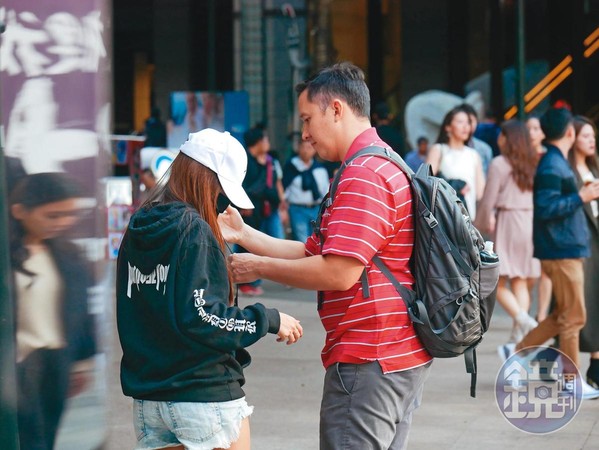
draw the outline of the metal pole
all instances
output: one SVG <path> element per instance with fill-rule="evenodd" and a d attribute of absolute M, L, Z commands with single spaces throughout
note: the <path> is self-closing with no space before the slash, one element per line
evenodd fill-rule
<path fill-rule="evenodd" d="M 207 59 L 208 81 L 208 91 L 216 91 L 216 30 L 216 7 L 215 0 L 210 0 L 208 4 L 208 55 Z"/>
<path fill-rule="evenodd" d="M 8 226 L 8 195 L 6 182 L 4 154 L 2 143 L 0 143 L 0 281 L 0 371 L 0 442 L 4 450 L 19 450 L 18 437 L 16 386 L 14 334 L 14 318 L 13 301 L 11 289 L 11 271 L 9 255 Z M 4 24 L 0 23 L 0 33 L 4 32 Z"/>
<path fill-rule="evenodd" d="M 517 0 L 517 56 L 516 71 L 517 77 L 516 92 L 518 111 L 518 117 L 521 121 L 525 119 L 524 101 L 525 89 L 525 67 L 526 63 L 525 58 L 525 19 L 524 0 Z"/>

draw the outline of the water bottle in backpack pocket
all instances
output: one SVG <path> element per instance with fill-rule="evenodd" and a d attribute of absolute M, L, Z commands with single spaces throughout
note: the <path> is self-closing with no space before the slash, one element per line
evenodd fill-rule
<path fill-rule="evenodd" d="M 481 261 L 479 278 L 480 282 L 480 286 L 479 290 L 480 296 L 481 320 L 484 332 L 486 332 L 489 328 L 492 315 L 495 304 L 499 273 L 499 258 L 493 249 L 493 242 L 486 240 L 484 249 L 480 254 Z"/>

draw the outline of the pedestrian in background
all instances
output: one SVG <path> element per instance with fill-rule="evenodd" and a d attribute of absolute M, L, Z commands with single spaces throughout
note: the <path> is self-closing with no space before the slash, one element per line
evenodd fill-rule
<path fill-rule="evenodd" d="M 552 312 L 520 341 L 514 348 L 514 344 L 506 344 L 503 349 L 503 355 L 507 358 L 513 352 L 531 346 L 541 346 L 550 339 L 559 336 L 559 348 L 579 369 L 579 335 L 586 322 L 586 312 L 584 294 L 584 278 L 583 259 L 590 256 L 589 241 L 589 232 L 583 208 L 584 204 L 599 198 L 599 180 L 577 189 L 575 176 L 567 160 L 567 156 L 575 141 L 576 137 L 572 115 L 568 110 L 551 108 L 541 116 L 541 126 L 546 137 L 547 153 L 541 158 L 536 171 L 533 190 L 534 206 L 533 234 L 534 256 L 540 259 L 542 267 L 552 281 L 555 303 Z M 583 398 L 599 398 L 599 390 L 595 390 L 583 381 Z"/>
<path fill-rule="evenodd" d="M 427 158 L 428 150 L 429 146 L 429 142 L 427 138 L 422 136 L 417 139 L 417 148 L 407 153 L 405 157 L 405 161 L 408 166 L 415 172 L 417 172 L 421 164 L 425 163 Z"/>
<path fill-rule="evenodd" d="M 378 134 L 384 142 L 385 142 L 398 154 L 403 157 L 406 153 L 405 148 L 404 137 L 398 128 L 393 125 L 393 117 L 390 112 L 388 105 L 385 101 L 380 101 L 375 106 L 372 113 L 373 122 Z"/>
<path fill-rule="evenodd" d="M 475 149 L 481 160 L 485 177 L 487 176 L 488 168 L 493 156 L 493 152 L 491 146 L 484 141 L 476 137 L 475 134 L 479 123 L 476 111 L 469 103 L 463 103 L 461 106 L 467 113 L 470 120 L 471 132 L 468 144 L 471 148 Z"/>
<path fill-rule="evenodd" d="M 256 207 L 252 209 L 241 209 L 240 213 L 244 219 L 251 227 L 259 229 L 271 236 L 282 239 L 286 236 L 278 214 L 278 209 L 281 204 L 286 210 L 286 204 L 282 187 L 279 188 L 279 171 L 276 170 L 275 161 L 269 153 L 271 148 L 268 136 L 265 132 L 263 126 L 259 125 L 249 130 L 244 133 L 244 140 L 248 156 L 247 172 L 243 182 L 243 186 L 249 197 Z M 264 294 L 261 285 L 261 280 L 256 280 L 251 283 L 242 283 L 239 287 L 241 293 L 250 296 L 258 296 Z M 237 246 L 236 251 L 242 253 L 246 251 L 243 247 Z"/>
<path fill-rule="evenodd" d="M 587 321 L 580 333 L 580 351 L 590 353 L 590 364 L 586 374 L 587 383 L 599 390 L 599 326 L 599 285 L 596 278 L 599 273 L 599 200 L 593 200 L 583 206 L 584 211 L 590 235 L 590 257 L 584 260 L 584 288 L 585 304 L 587 312 Z M 574 126 L 576 133 L 576 139 L 572 149 L 568 155 L 568 159 L 576 177 L 576 183 L 579 190 L 586 184 L 599 182 L 599 164 L 596 152 L 596 128 L 592 121 L 582 116 L 575 116 L 574 121 Z"/>
<path fill-rule="evenodd" d="M 19 441 L 22 449 L 52 450 L 67 399 L 83 391 L 92 379 L 94 366 L 93 357 L 96 352 L 95 325 L 93 316 L 89 312 L 87 292 L 93 283 L 91 271 L 79 249 L 64 236 L 78 221 L 81 212 L 78 203 L 82 193 L 79 184 L 63 173 L 39 173 L 23 176 L 16 184 L 10 195 L 10 255 L 12 270 L 12 283 L 15 300 L 16 322 L 17 385 Z"/>
<path fill-rule="evenodd" d="M 521 121 L 511 120 L 502 124 L 498 142 L 501 154 L 491 161 L 485 191 L 479 205 L 476 224 L 480 231 L 491 235 L 500 261 L 500 275 L 497 291 L 497 299 L 513 320 L 513 327 L 508 342 L 517 343 L 532 329 L 538 324 L 528 313 L 530 307 L 529 280 L 536 280 L 540 275 L 540 262 L 533 257 L 533 180 L 537 164 L 536 154 L 530 143 L 528 131 Z"/>
<path fill-rule="evenodd" d="M 477 152 L 467 145 L 471 135 L 471 126 L 468 113 L 462 106 L 457 106 L 447 113 L 441 125 L 437 143 L 431 147 L 428 153 L 427 161 L 431 166 L 433 173 L 446 179 L 455 190 L 464 203 L 472 219 L 476 219 L 476 210 L 477 202 L 483 195 L 485 184 L 485 179 L 481 160 Z"/>
<path fill-rule="evenodd" d="M 144 145 L 147 147 L 166 147 L 167 143 L 167 137 L 166 124 L 162 121 L 160 109 L 154 106 L 151 111 L 151 116 L 145 121 L 144 134 L 146 138 Z"/>
<path fill-rule="evenodd" d="M 539 322 L 545 319 L 548 313 L 550 305 L 552 288 L 550 279 L 545 272 L 541 269 L 541 275 L 538 281 L 537 298 L 537 309 L 536 320 Z M 525 123 L 529 133 L 531 144 L 537 155 L 538 160 L 547 152 L 547 148 L 542 144 L 545 137 L 540 125 L 539 117 L 535 116 L 531 116 L 527 118 Z M 534 284 L 528 287 L 531 292 L 534 287 Z"/>
<path fill-rule="evenodd" d="M 121 383 L 124 394 L 133 398 L 132 416 L 139 448 L 167 448 L 205 450 L 218 448 L 238 450 L 250 448 L 249 416 L 253 411 L 246 401 L 242 387 L 245 382 L 243 368 L 249 364 L 249 355 L 244 349 L 269 333 L 278 334 L 278 340 L 292 344 L 302 336 L 302 327 L 294 318 L 258 303 L 242 308 L 238 306 L 225 256 L 226 245 L 217 223 L 217 216 L 232 204 L 247 210 L 254 206 L 241 186 L 248 162 L 245 149 L 233 136 L 211 129 L 205 129 L 190 135 L 167 172 L 168 181 L 160 184 L 152 195 L 131 218 L 119 251 L 116 284 L 118 334 L 123 351 L 121 366 Z"/>
<path fill-rule="evenodd" d="M 312 227 L 311 222 L 317 218 L 320 203 L 328 191 L 329 185 L 329 179 L 327 169 L 314 158 L 316 152 L 313 146 L 308 141 L 301 141 L 297 151 L 297 155 L 288 160 L 283 170 L 283 185 L 287 202 L 292 233 L 292 238 L 304 243 L 312 233 Z"/>
<path fill-rule="evenodd" d="M 232 210 L 219 218 L 225 239 L 241 244 L 254 254 L 231 254 L 230 263 L 236 280 L 245 281 L 263 277 L 298 288 L 318 290 L 318 310 L 327 335 L 321 355 L 326 370 L 320 416 L 320 449 L 380 449 L 406 449 L 413 411 L 420 405 L 424 383 L 429 373 L 432 359 L 422 344 L 406 311 L 405 305 L 392 283 L 371 261 L 375 255 L 383 259 L 399 282 L 409 286 L 414 283 L 409 264 L 414 242 L 414 230 L 411 189 L 406 175 L 393 163 L 377 157 L 363 156 L 352 161 L 343 171 L 333 203 L 325 204 L 320 227 L 305 243 L 277 240 L 249 227 Z M 297 85 L 299 112 L 303 125 L 302 138 L 310 143 L 324 160 L 345 161 L 364 147 L 373 145 L 389 147 L 370 124 L 369 92 L 360 69 L 350 63 L 340 63 L 323 69 L 311 79 Z M 363 273 L 369 283 L 369 296 L 364 295 L 361 280 Z"/>

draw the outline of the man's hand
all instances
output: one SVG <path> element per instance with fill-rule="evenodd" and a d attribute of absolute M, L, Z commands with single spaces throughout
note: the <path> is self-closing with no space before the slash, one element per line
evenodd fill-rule
<path fill-rule="evenodd" d="M 231 206 L 229 206 L 224 212 L 218 215 L 218 223 L 222 234 L 225 241 L 232 243 L 237 243 L 241 240 L 244 224 L 243 220 L 238 210 Z"/>
<path fill-rule="evenodd" d="M 277 342 L 286 342 L 288 346 L 298 341 L 303 335 L 303 329 L 299 321 L 292 317 L 284 313 L 280 313 L 280 326 L 279 330 L 277 334 L 278 335 Z"/>
<path fill-rule="evenodd" d="M 583 202 L 583 203 L 587 203 L 591 201 L 599 198 L 599 180 L 596 180 L 588 184 L 587 184 L 580 189 L 579 194 Z"/>
<path fill-rule="evenodd" d="M 261 257 L 248 253 L 235 253 L 228 256 L 228 264 L 234 283 L 246 283 L 254 281 L 260 277 L 256 266 L 258 261 Z"/>

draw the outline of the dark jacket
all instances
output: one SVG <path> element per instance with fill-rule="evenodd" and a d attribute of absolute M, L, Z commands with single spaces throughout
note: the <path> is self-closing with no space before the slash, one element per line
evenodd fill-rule
<path fill-rule="evenodd" d="M 175 202 L 156 206 L 148 210 L 142 208 L 133 215 L 121 246 L 117 263 L 116 295 L 117 299 L 117 324 L 123 355 L 121 366 L 121 381 L 124 394 L 139 399 L 163 401 L 212 402 L 230 401 L 245 396 L 241 388 L 244 383 L 242 367 L 235 357 L 235 351 L 251 345 L 269 332 L 277 333 L 280 325 L 278 311 L 259 304 L 250 305 L 243 309 L 228 304 L 229 284 L 225 258 L 209 226 L 192 207 L 180 202 Z"/>
<path fill-rule="evenodd" d="M 96 344 L 94 315 L 89 313 L 88 289 L 94 284 L 91 273 L 84 260 L 79 249 L 71 242 L 59 240 L 52 240 L 47 243 L 64 283 L 63 323 L 69 356 L 72 361 L 79 361 L 92 357 L 96 352 Z"/>
<path fill-rule="evenodd" d="M 260 229 L 262 221 L 278 208 L 280 201 L 276 185 L 278 179 L 274 164 L 273 158 L 269 155 L 267 157 L 267 163 L 263 165 L 258 162 L 254 156 L 247 152 L 248 160 L 247 171 L 242 185 L 255 207 L 251 212 L 251 216 L 244 216 L 244 221 L 253 228 Z M 268 169 L 271 171 L 272 183 L 270 187 L 267 184 Z"/>
<path fill-rule="evenodd" d="M 534 256 L 540 259 L 559 259 L 582 258 L 589 256 L 589 233 L 584 213 L 582 200 L 578 193 L 575 176 L 570 166 L 559 149 L 551 145 L 547 145 L 547 152 L 540 161 L 535 175 L 533 191 L 534 205 L 533 235 L 534 247 Z"/>

